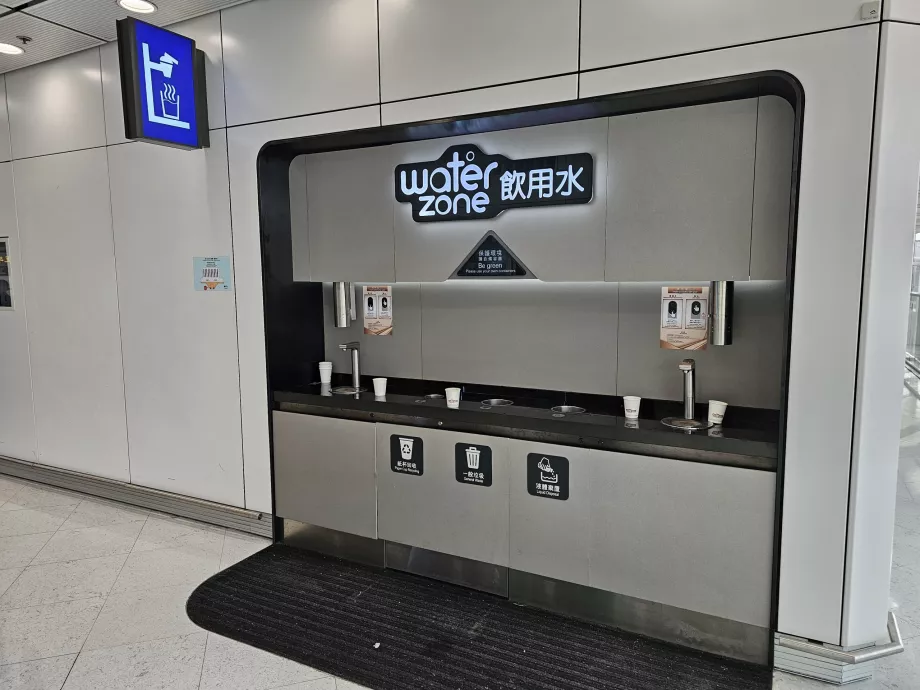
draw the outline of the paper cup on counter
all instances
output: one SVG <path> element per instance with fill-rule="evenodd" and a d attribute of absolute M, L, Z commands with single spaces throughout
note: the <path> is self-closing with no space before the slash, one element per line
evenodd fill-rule
<path fill-rule="evenodd" d="M 387 378 L 373 378 L 373 383 L 374 393 L 376 397 L 382 397 L 386 395 L 387 382 Z"/>
<path fill-rule="evenodd" d="M 711 400 L 710 399 L 709 404 L 708 421 L 713 424 L 720 425 L 723 423 L 724 417 L 727 407 L 727 403 L 721 401 Z"/>
<path fill-rule="evenodd" d="M 459 408 L 460 396 L 461 388 L 446 388 L 445 390 L 447 406 L 448 408 L 455 409 Z"/>
<path fill-rule="evenodd" d="M 320 382 L 326 384 L 331 383 L 332 367 L 333 367 L 332 362 L 328 361 L 319 362 Z"/>
<path fill-rule="evenodd" d="M 641 401 L 641 397 L 635 396 L 624 396 L 623 399 L 626 419 L 638 419 L 639 415 L 639 410 Z"/>

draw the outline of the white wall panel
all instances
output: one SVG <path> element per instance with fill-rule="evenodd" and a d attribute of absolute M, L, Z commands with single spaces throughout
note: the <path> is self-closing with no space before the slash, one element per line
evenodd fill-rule
<path fill-rule="evenodd" d="M 920 4 L 915 0 L 886 0 L 883 4 L 883 13 L 884 19 L 905 22 L 920 23 Z"/>
<path fill-rule="evenodd" d="M 6 75 L 13 158 L 17 159 L 101 146 L 106 144 L 99 49 L 94 48 L 73 55 L 12 72 Z"/>
<path fill-rule="evenodd" d="M 191 152 L 139 143 L 108 148 L 117 267 L 132 483 L 242 507 L 244 503 L 238 360 L 234 293 L 194 291 L 193 256 L 232 256 L 225 129 L 213 131 L 210 149 Z"/>
<path fill-rule="evenodd" d="M 581 69 L 589 69 L 725 47 L 859 24 L 861 0 L 712 0 L 703 3 L 677 0 L 582 0 L 581 21 Z"/>
<path fill-rule="evenodd" d="M 6 94 L 5 76 L 0 75 L 0 161 L 7 161 L 11 159 L 9 123 Z"/>
<path fill-rule="evenodd" d="M 100 148 L 14 162 L 13 167 L 19 223 L 33 375 L 33 388 L 40 463 L 124 481 L 129 479 L 121 348 L 106 150 Z"/>
<path fill-rule="evenodd" d="M 235 125 L 373 104 L 379 101 L 376 0 L 258 0 L 222 11 L 227 113 L 228 125 Z"/>
<path fill-rule="evenodd" d="M 245 461 L 246 509 L 271 511 L 271 482 L 269 452 L 266 365 L 262 291 L 261 252 L 256 165 L 258 153 L 265 143 L 275 140 L 379 126 L 379 107 L 374 106 L 338 112 L 232 128 L 227 131 L 230 169 L 230 183 L 239 341 L 241 402 L 243 429 L 243 452 Z"/>
<path fill-rule="evenodd" d="M 780 585 L 779 631 L 839 645 L 851 446 L 849 430 L 853 420 L 858 324 L 855 318 L 839 320 L 837 313 L 859 313 L 871 140 L 878 25 L 837 32 L 831 32 L 582 74 L 581 97 L 630 91 L 769 70 L 785 70 L 803 84 L 805 98 L 796 260 L 795 304 L 792 327 Z M 837 310 L 827 310 L 827 285 L 834 285 Z M 832 347 L 826 337 L 833 333 Z"/>
<path fill-rule="evenodd" d="M 8 243 L 10 278 L 10 287 L 13 299 L 13 310 L 0 309 L 0 455 L 30 461 L 35 461 L 36 443 L 32 402 L 31 377 L 24 295 L 21 272 L 21 264 L 12 171 L 12 163 L 0 163 L 0 234 Z"/>
<path fill-rule="evenodd" d="M 382 124 L 386 125 L 452 117 L 577 99 L 578 75 L 563 76 L 456 93 L 391 103 L 385 103 L 381 106 L 382 114 Z"/>
<path fill-rule="evenodd" d="M 380 0 L 380 71 L 382 100 L 391 101 L 574 72 L 578 70 L 579 0 L 464 0 Z"/>
<path fill-rule="evenodd" d="M 220 22 L 220 15 L 216 12 L 170 26 L 170 30 L 196 40 L 196 47 L 205 53 L 206 61 L 206 78 L 209 126 L 212 130 L 226 125 L 224 100 L 223 67 Z M 109 43 L 100 47 L 105 120 L 106 140 L 109 145 L 126 142 L 117 43 Z"/>

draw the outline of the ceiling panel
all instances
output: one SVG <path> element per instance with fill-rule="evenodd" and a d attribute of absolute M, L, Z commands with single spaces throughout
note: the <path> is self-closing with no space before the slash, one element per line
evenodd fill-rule
<path fill-rule="evenodd" d="M 247 1 L 248 0 L 152 0 L 159 10 L 155 13 L 147 15 L 136 15 L 127 13 L 113 0 L 47 0 L 24 9 L 27 13 L 71 28 L 107 41 L 116 40 L 116 20 L 129 16 L 134 16 L 143 21 L 163 26 L 195 17 Z"/>
<path fill-rule="evenodd" d="M 104 41 L 42 20 L 24 13 L 18 12 L 0 16 L 0 42 L 19 44 L 15 36 L 27 35 L 33 40 L 26 46 L 24 54 L 15 56 L 0 54 L 0 74 L 23 67 L 66 55 L 85 49 L 100 45 Z"/>

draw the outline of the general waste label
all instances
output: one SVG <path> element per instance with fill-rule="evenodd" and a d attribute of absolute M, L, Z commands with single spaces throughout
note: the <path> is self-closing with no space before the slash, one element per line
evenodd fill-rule
<path fill-rule="evenodd" d="M 423 438 L 394 434 L 390 437 L 391 471 L 399 473 L 419 476 L 424 473 L 424 455 Z"/>
<path fill-rule="evenodd" d="M 569 462 L 567 458 L 559 456 L 533 453 L 527 455 L 527 471 L 528 493 L 534 496 L 562 500 L 567 500 L 569 496 Z"/>
<path fill-rule="evenodd" d="M 458 443 L 455 446 L 455 474 L 457 482 L 479 486 L 491 486 L 493 480 L 492 449 L 488 446 L 478 444 Z"/>

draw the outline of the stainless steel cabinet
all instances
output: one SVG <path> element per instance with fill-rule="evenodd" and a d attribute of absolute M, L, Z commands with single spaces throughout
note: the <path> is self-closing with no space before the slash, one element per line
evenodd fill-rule
<path fill-rule="evenodd" d="M 509 536 L 509 471 L 507 459 L 507 440 L 501 438 L 382 424 L 378 424 L 377 443 L 379 536 L 383 539 L 503 566 L 508 566 Z M 418 466 L 407 471 L 392 467 L 391 462 L 410 462 Z"/>
<path fill-rule="evenodd" d="M 276 510 L 278 516 L 370 538 L 377 537 L 376 512 L 375 441 L 376 431 L 375 424 L 275 411 L 273 415 L 273 440 Z"/>

